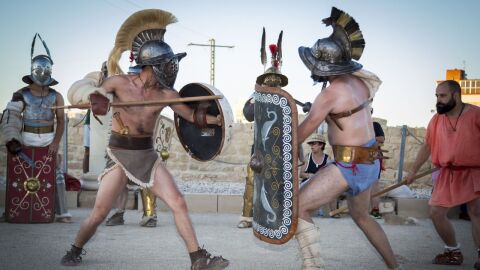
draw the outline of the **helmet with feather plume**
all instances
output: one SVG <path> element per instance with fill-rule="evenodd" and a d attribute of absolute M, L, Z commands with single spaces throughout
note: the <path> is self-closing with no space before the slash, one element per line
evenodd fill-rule
<path fill-rule="evenodd" d="M 137 12 L 131 15 L 121 26 L 116 36 L 115 45 L 110 54 L 108 60 L 108 68 L 110 75 L 124 74 L 118 64 L 119 59 L 124 51 L 131 50 L 131 54 L 138 67 L 141 67 L 149 65 L 153 67 L 155 77 L 160 85 L 167 88 L 172 88 L 178 72 L 178 64 L 181 59 L 187 55 L 184 53 L 174 54 L 170 46 L 164 40 L 164 35 L 166 31 L 166 26 L 177 21 L 176 17 L 171 13 L 158 9 L 145 9 Z"/>
<path fill-rule="evenodd" d="M 280 70 L 282 63 L 282 41 L 283 31 L 281 31 L 278 39 L 277 44 L 273 44 L 269 45 L 269 49 L 271 53 L 271 66 L 261 75 L 257 77 L 256 83 L 260 85 L 264 85 L 274 87 L 285 87 L 288 83 L 288 78 L 282 74 Z M 261 61 L 264 66 L 266 65 L 265 37 L 265 28 L 263 28 L 262 40 L 261 45 Z"/>
<path fill-rule="evenodd" d="M 40 34 L 36 33 L 33 39 L 31 47 L 31 71 L 30 75 L 27 75 L 22 78 L 22 81 L 28 84 L 32 84 L 34 83 L 40 86 L 52 86 L 58 84 L 56 80 L 51 77 L 53 62 L 48 48 L 45 41 L 41 38 Z M 35 42 L 38 36 L 43 45 L 47 55 L 42 54 L 34 56 Z"/>
<path fill-rule="evenodd" d="M 357 22 L 350 15 L 339 9 L 332 7 L 331 13 L 330 17 L 322 20 L 327 26 L 332 26 L 334 32 L 327 38 L 320 39 L 311 47 L 299 47 L 299 55 L 303 62 L 312 73 L 312 78 L 316 81 L 326 81 L 326 77 L 334 75 L 338 75 L 352 73 L 362 68 L 361 64 L 353 60 L 359 60 L 363 52 L 365 45 L 365 40 Z"/>

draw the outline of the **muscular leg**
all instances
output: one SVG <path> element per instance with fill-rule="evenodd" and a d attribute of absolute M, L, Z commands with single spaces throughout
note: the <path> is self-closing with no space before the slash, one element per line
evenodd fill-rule
<path fill-rule="evenodd" d="M 392 269 L 397 267 L 397 262 L 386 235 L 380 225 L 370 217 L 369 212 L 369 206 L 371 193 L 371 189 L 368 189 L 363 192 L 353 197 L 348 198 L 347 202 L 348 202 L 349 211 L 354 221 L 364 233 L 369 241 L 376 249 L 380 254 L 389 268 Z"/>
<path fill-rule="evenodd" d="M 472 231 L 474 242 L 477 248 L 480 248 L 480 198 L 478 198 L 474 200 L 467 203 L 467 207 L 471 222 L 472 226 Z"/>
<path fill-rule="evenodd" d="M 346 190 L 348 186 L 345 180 L 341 177 L 341 173 L 336 166 L 330 165 L 320 170 L 305 184 L 300 188 L 299 203 L 299 218 L 297 228 L 295 235 L 303 258 L 303 265 L 302 269 L 324 269 L 324 264 L 321 258 L 320 235 L 318 230 L 315 226 L 310 216 L 310 212 L 335 199 Z"/>
<path fill-rule="evenodd" d="M 115 212 L 107 219 L 106 224 L 108 226 L 112 226 L 123 225 L 124 223 L 124 214 L 128 197 L 128 189 L 125 185 L 125 187 L 118 196 L 114 204 Z"/>
<path fill-rule="evenodd" d="M 320 170 L 300 189 L 299 204 L 299 218 L 311 223 L 314 223 L 310 216 L 310 212 L 317 209 L 323 205 L 332 201 L 333 201 L 348 188 L 348 184 L 343 178 L 338 168 L 334 165 L 330 165 Z"/>
<path fill-rule="evenodd" d="M 127 181 L 127 178 L 119 166 L 106 174 L 101 182 L 96 198 L 94 207 L 89 216 L 82 224 L 75 240 L 75 246 L 81 248 L 85 245 L 85 244 L 93 235 L 98 227 L 105 218 L 112 207 L 115 200 L 124 188 Z"/>
<path fill-rule="evenodd" d="M 371 202 L 370 208 L 371 206 L 370 213 L 371 213 L 376 217 L 380 218 L 381 216 L 379 212 L 380 197 L 379 196 L 375 197 L 370 196 L 370 204 Z M 371 194 L 374 194 L 379 192 L 380 190 L 380 185 L 379 180 L 372 185 L 371 192 Z"/>
<path fill-rule="evenodd" d="M 171 174 L 161 165 L 156 168 L 154 183 L 151 190 L 155 195 L 166 203 L 173 213 L 175 223 L 178 231 L 185 243 L 188 251 L 190 253 L 198 250 L 199 246 L 188 212 L 187 206 L 184 197 L 179 191 Z"/>
<path fill-rule="evenodd" d="M 455 232 L 453 227 L 447 216 L 449 208 L 442 207 L 438 206 L 431 206 L 430 211 L 430 215 L 435 228 L 440 237 L 447 246 L 453 247 L 457 246 L 457 240 L 456 242 Z"/>
<path fill-rule="evenodd" d="M 125 185 L 125 187 L 118 196 L 116 200 L 115 201 L 114 206 L 117 212 L 121 212 L 125 211 L 127 201 L 128 197 L 128 189 Z"/>

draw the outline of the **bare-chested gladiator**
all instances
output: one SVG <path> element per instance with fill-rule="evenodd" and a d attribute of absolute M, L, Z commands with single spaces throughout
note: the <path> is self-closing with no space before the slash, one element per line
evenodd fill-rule
<path fill-rule="evenodd" d="M 113 121 L 107 152 L 108 158 L 105 170 L 99 177 L 100 185 L 94 207 L 88 218 L 82 223 L 73 245 L 60 262 L 64 265 L 78 265 L 82 259 L 83 247 L 94 234 L 97 228 L 106 217 L 119 194 L 123 191 L 129 180 L 140 187 L 147 187 L 171 209 L 178 232 L 184 241 L 191 260 L 191 269 L 224 269 L 230 262 L 220 256 L 211 256 L 205 249 L 200 248 L 189 216 L 185 199 L 178 189 L 172 176 L 162 164 L 161 160 L 153 147 L 152 135 L 157 117 L 166 105 L 155 106 L 114 107 L 113 112 L 120 116 L 123 121 Z M 175 54 L 163 38 L 166 26 L 177 21 L 171 13 L 156 9 L 140 11 L 130 16 L 120 28 L 115 44 L 108 61 L 108 69 L 110 74 L 122 74 L 117 64 L 122 52 L 131 49 L 136 62 L 142 69 L 138 75 L 114 75 L 105 80 L 95 93 L 85 93 L 74 98 L 72 104 L 92 101 L 92 113 L 96 113 L 106 108 L 95 108 L 98 100 L 106 99 L 105 95 L 111 94 L 114 102 L 145 101 L 157 101 L 179 98 L 179 94 L 173 87 L 178 70 L 178 63 L 186 55 L 185 53 Z M 194 122 L 194 111 L 182 102 L 169 105 L 176 114 L 190 122 Z M 206 124 L 221 125 L 222 121 L 220 116 L 206 115 Z M 122 125 L 130 127 L 128 135 L 121 134 Z"/>
<path fill-rule="evenodd" d="M 371 187 L 377 180 L 380 153 L 375 138 L 369 106 L 375 92 L 379 88 L 380 80 L 375 75 L 362 69 L 362 65 L 352 60 L 358 60 L 363 52 L 365 42 L 358 25 L 353 18 L 344 12 L 333 7 L 330 17 L 322 21 L 328 26 L 332 26 L 334 30 L 330 37 L 318 40 L 312 47 L 299 47 L 300 58 L 311 72 L 313 81 L 323 83 L 323 88 L 320 94 L 316 97 L 308 115 L 298 128 L 298 143 L 300 144 L 326 120 L 328 125 L 328 134 L 329 142 L 332 146 L 335 162 L 321 169 L 300 189 L 299 200 L 299 217 L 297 230 L 295 235 L 303 256 L 303 269 L 323 269 L 324 265 L 320 255 L 319 233 L 310 216 L 310 212 L 335 199 L 346 191 L 350 213 L 354 221 L 364 233 L 370 242 L 381 255 L 389 269 L 400 269 L 383 229 L 368 214 Z M 328 81 L 329 86 L 325 87 Z"/>

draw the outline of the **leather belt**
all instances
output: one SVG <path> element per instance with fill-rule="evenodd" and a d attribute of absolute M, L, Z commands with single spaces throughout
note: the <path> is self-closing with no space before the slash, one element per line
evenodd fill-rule
<path fill-rule="evenodd" d="M 382 151 L 376 143 L 373 147 L 349 146 L 344 146 L 336 145 L 332 146 L 333 154 L 336 162 L 344 162 L 362 164 L 372 164 L 377 159 L 383 158 L 382 155 Z"/>
<path fill-rule="evenodd" d="M 151 137 L 138 137 L 122 135 L 118 133 L 114 132 L 112 132 L 109 141 L 109 146 L 116 148 L 131 150 L 144 150 L 153 148 L 153 142 Z"/>
<path fill-rule="evenodd" d="M 52 133 L 54 130 L 54 129 L 53 125 L 49 126 L 43 126 L 37 127 L 25 125 L 24 124 L 23 131 L 26 132 L 40 134 L 48 133 Z"/>

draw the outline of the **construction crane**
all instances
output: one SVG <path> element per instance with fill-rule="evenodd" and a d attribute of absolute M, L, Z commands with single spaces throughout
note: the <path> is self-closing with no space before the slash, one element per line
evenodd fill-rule
<path fill-rule="evenodd" d="M 229 48 L 234 48 L 234 46 L 226 45 L 216 45 L 215 43 L 215 39 L 211 38 L 209 41 L 210 44 L 205 44 L 189 43 L 188 46 L 197 46 L 210 47 L 210 84 L 214 86 L 215 84 L 215 49 L 216 47 Z"/>

